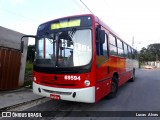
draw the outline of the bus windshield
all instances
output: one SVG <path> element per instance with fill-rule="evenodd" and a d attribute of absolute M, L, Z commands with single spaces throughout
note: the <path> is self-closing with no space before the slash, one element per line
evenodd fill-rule
<path fill-rule="evenodd" d="M 76 30 L 76 28 L 74 28 L 71 30 L 60 32 L 52 33 L 42 36 L 37 39 L 36 48 L 36 60 L 35 62 L 43 66 L 50 67 L 50 66 L 55 67 L 62 67 L 60 68 L 67 67 L 74 67 L 86 65 L 91 61 L 92 54 L 92 50 L 91 29 Z"/>

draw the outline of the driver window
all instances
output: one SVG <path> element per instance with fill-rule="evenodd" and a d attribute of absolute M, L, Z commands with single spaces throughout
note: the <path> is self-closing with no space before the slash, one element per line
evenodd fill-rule
<path fill-rule="evenodd" d="M 108 58 L 108 37 L 106 33 L 105 38 L 105 42 L 102 44 L 97 45 L 98 44 L 96 41 L 96 51 L 97 51 L 96 62 L 97 66 L 99 66 L 105 62 Z M 100 48 L 99 49 L 99 47 L 100 47 Z"/>

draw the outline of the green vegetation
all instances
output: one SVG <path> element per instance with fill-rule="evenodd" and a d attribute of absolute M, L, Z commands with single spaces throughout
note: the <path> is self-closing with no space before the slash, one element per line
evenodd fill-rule
<path fill-rule="evenodd" d="M 27 81 L 25 82 L 24 83 L 24 87 L 32 89 L 32 81 Z"/>
<path fill-rule="evenodd" d="M 32 88 L 32 80 L 33 68 L 34 54 L 35 45 L 29 45 L 28 48 L 27 55 L 27 59 L 25 71 L 25 77 L 24 86 L 28 88 Z"/>
<path fill-rule="evenodd" d="M 33 69 L 33 63 L 31 63 L 27 62 L 26 65 L 25 71 L 25 75 L 28 75 L 26 76 L 31 75 L 32 75 Z"/>
<path fill-rule="evenodd" d="M 143 47 L 141 51 L 140 50 L 139 59 L 140 63 L 143 64 L 144 62 L 155 61 L 160 61 L 160 44 L 156 43 L 158 44 L 150 44 L 147 48 Z"/>
<path fill-rule="evenodd" d="M 27 57 L 27 61 L 31 63 L 33 63 L 34 59 L 35 54 L 34 56 L 35 52 L 35 45 L 30 45 L 28 46 Z"/>
<path fill-rule="evenodd" d="M 32 79 L 33 67 L 33 63 L 27 62 L 26 61 L 25 75 L 25 77 L 24 86 L 28 88 L 32 88 Z"/>

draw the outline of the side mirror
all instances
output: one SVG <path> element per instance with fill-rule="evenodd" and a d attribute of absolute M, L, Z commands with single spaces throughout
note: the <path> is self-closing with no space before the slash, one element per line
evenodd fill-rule
<path fill-rule="evenodd" d="M 105 31 L 104 30 L 100 30 L 100 36 L 99 34 L 100 38 L 100 42 L 101 44 L 105 43 Z"/>
<path fill-rule="evenodd" d="M 31 35 L 25 35 L 21 37 L 21 46 L 20 47 L 21 53 L 23 53 L 24 45 L 24 43 L 23 38 L 28 37 L 37 38 L 37 36 Z"/>
<path fill-rule="evenodd" d="M 96 29 L 96 41 L 101 43 L 102 45 L 105 41 L 105 31 L 100 29 L 98 26 Z"/>
<path fill-rule="evenodd" d="M 99 31 L 100 33 L 100 28 L 98 26 L 96 29 L 96 42 L 99 42 L 100 35 L 99 37 L 100 34 Z"/>

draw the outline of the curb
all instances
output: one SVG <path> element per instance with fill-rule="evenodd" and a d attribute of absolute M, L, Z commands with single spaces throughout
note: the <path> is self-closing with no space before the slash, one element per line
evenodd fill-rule
<path fill-rule="evenodd" d="M 31 100 L 26 102 L 20 103 L 13 105 L 2 108 L 0 108 L 0 112 L 4 112 L 11 109 L 24 105 L 37 101 L 43 99 L 47 97 L 42 97 L 37 99 Z"/>

